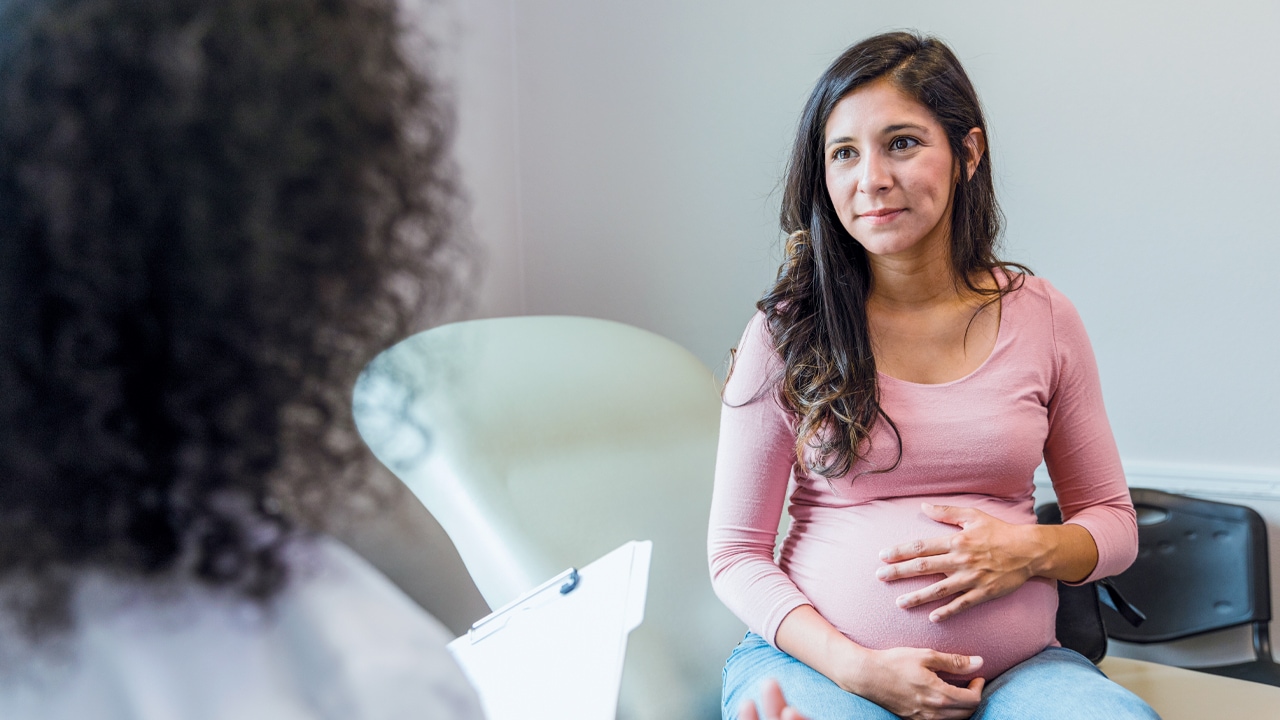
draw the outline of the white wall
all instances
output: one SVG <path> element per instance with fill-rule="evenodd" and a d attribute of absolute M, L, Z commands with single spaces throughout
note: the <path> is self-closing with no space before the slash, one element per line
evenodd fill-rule
<path fill-rule="evenodd" d="M 458 100 L 463 130 L 458 151 L 475 204 L 475 229 L 490 258 L 475 315 L 567 313 L 611 318 L 650 329 L 679 341 L 713 367 L 721 363 L 776 269 L 778 180 L 800 106 L 820 72 L 848 44 L 884 29 L 915 28 L 947 39 L 970 71 L 988 110 L 998 188 L 1008 219 L 1007 256 L 1030 265 L 1074 299 L 1093 338 L 1117 440 L 1127 465 L 1149 475 L 1200 479 L 1181 490 L 1232 493 L 1237 477 L 1250 481 L 1234 498 L 1280 498 L 1280 281 L 1280 235 L 1274 226 L 1280 183 L 1280 4 L 1264 0 L 1187 3 L 1080 0 L 1070 3 L 921 0 L 900 3 L 650 0 L 646 2 L 459 0 L 456 42 Z"/>

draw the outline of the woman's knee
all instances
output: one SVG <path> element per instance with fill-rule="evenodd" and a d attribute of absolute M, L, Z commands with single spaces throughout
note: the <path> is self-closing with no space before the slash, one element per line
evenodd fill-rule
<path fill-rule="evenodd" d="M 972 720 L 1011 720 L 1032 717 L 1053 720 L 1059 718 L 1077 720 L 1159 720 L 1158 715 L 1142 700 L 1130 691 L 1107 678 L 1085 658 L 1072 651 L 1061 648 L 1050 648 L 1035 657 L 1011 669 L 990 683 Z"/>

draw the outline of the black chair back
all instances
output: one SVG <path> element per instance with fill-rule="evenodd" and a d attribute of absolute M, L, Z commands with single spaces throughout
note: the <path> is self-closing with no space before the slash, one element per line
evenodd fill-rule
<path fill-rule="evenodd" d="M 1125 597 L 1147 614 L 1147 621 L 1136 627 L 1124 622 L 1114 610 L 1104 607 L 1102 612 L 1109 637 L 1138 644 L 1165 642 L 1246 624 L 1271 620 L 1266 526 L 1261 517 L 1251 508 L 1176 495 L 1155 490 L 1137 488 L 1130 490 L 1138 516 L 1139 555 L 1132 567 L 1112 580 Z"/>

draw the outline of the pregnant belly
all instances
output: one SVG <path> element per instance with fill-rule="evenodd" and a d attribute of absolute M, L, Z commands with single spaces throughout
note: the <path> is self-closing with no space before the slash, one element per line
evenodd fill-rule
<path fill-rule="evenodd" d="M 972 676 L 943 676 L 951 680 L 964 680 L 977 675 L 990 679 L 1054 643 L 1057 595 L 1054 581 L 1035 577 L 1013 593 L 972 608 L 937 624 L 929 621 L 928 614 L 954 597 L 908 609 L 896 607 L 897 597 L 942 579 L 940 575 L 884 582 L 875 577 L 876 570 L 884 564 L 877 556 L 882 549 L 898 544 L 956 533 L 959 528 L 930 520 L 920 510 L 921 501 L 973 507 L 1010 522 L 1025 523 L 1033 520 L 1028 510 L 983 496 L 903 498 L 873 501 L 850 508 L 794 507 L 796 518 L 783 553 L 782 566 L 819 613 L 852 640 L 868 648 L 916 647 L 983 657 L 983 668 Z"/>

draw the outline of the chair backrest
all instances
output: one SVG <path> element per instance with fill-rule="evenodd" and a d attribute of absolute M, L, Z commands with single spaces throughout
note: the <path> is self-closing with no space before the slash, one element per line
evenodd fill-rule
<path fill-rule="evenodd" d="M 405 340 L 373 360 L 356 386 L 354 401 L 357 428 L 377 457 L 404 481 L 445 528 L 490 607 L 499 607 L 567 567 L 584 565 L 629 540 L 654 541 L 646 619 L 629 641 L 620 718 L 719 718 L 720 670 L 744 628 L 713 595 L 704 556 L 720 406 L 717 384 L 711 372 L 686 350 L 660 336 L 618 323 L 578 317 L 523 317 L 473 321 L 438 327 Z"/>
<path fill-rule="evenodd" d="M 1109 637 L 1138 644 L 1164 642 L 1250 623 L 1267 623 L 1271 618 L 1266 525 L 1257 512 L 1247 507 L 1187 497 L 1154 490 L 1134 488 L 1131 493 L 1138 516 L 1139 554 L 1133 566 L 1112 580 L 1127 599 L 1147 614 L 1147 621 L 1134 628 L 1111 609 L 1102 608 Z"/>

